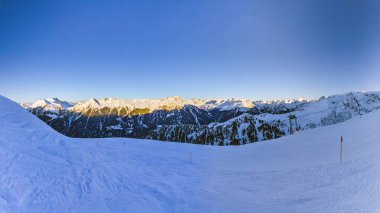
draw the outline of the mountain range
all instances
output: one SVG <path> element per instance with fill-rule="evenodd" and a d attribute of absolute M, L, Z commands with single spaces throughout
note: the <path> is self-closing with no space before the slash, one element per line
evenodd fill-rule
<path fill-rule="evenodd" d="M 299 99 L 267 101 L 253 101 L 246 99 L 192 99 L 186 100 L 178 96 L 159 99 L 138 99 L 132 100 L 111 98 L 99 99 L 91 99 L 85 102 L 73 102 L 62 101 L 57 98 L 39 100 L 32 104 L 21 104 L 22 106 L 59 132 L 69 137 L 88 138 L 121 137 L 141 138 L 165 141 L 217 145 L 239 145 L 276 138 L 286 135 L 293 134 L 303 130 L 339 123 L 356 116 L 360 116 L 364 114 L 380 108 L 380 92 L 352 92 L 343 94 L 320 98 L 315 100 Z"/>

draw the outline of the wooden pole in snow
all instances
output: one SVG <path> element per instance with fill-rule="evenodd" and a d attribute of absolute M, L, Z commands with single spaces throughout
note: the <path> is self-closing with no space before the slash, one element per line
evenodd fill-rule
<path fill-rule="evenodd" d="M 341 135 L 340 148 L 340 163 L 342 163 L 342 156 L 343 142 L 343 138 Z"/>

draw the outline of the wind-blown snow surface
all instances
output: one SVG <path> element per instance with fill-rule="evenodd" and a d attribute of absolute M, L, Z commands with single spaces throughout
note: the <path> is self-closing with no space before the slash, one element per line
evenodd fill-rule
<path fill-rule="evenodd" d="M 57 133 L 44 123 L 23 109 L 19 105 L 0 96 L 0 212 L 293 212 L 380 212 L 380 206 L 380 127 L 380 111 L 376 111 L 340 124 L 306 131 L 298 134 L 271 141 L 235 147 L 200 146 L 191 144 L 169 143 L 132 139 L 70 139 Z M 345 138 L 343 164 L 339 164 L 339 138 L 342 134 Z"/>

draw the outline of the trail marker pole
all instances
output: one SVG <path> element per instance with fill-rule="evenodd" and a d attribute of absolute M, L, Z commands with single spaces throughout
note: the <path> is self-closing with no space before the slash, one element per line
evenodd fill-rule
<path fill-rule="evenodd" d="M 343 138 L 341 135 L 340 148 L 340 163 L 342 163 L 342 156 L 343 152 L 342 154 L 343 144 Z"/>

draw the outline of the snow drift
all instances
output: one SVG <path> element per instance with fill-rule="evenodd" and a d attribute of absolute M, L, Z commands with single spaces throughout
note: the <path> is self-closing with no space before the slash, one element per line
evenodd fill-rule
<path fill-rule="evenodd" d="M 0 96 L 0 212 L 7 212 L 293 212 L 380 212 L 380 154 L 380 111 L 375 111 L 336 125 L 310 130 L 271 141 L 235 147 L 200 146 L 191 144 L 165 143 L 145 140 L 129 139 L 71 139 L 57 133 L 47 125 L 15 103 Z M 343 164 L 339 163 L 339 143 L 340 136 L 344 137 Z"/>

